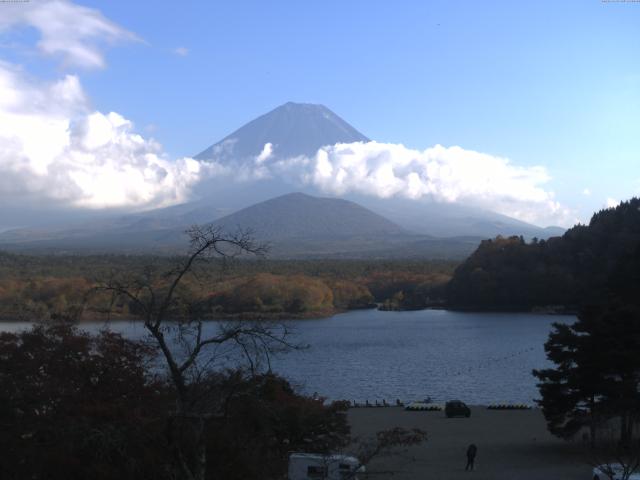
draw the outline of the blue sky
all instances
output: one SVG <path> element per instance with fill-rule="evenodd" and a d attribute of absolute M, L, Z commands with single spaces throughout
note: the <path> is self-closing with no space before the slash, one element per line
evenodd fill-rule
<path fill-rule="evenodd" d="M 0 58 L 19 65 L 31 75 L 52 80 L 70 72 L 78 76 L 94 108 L 102 112 L 115 111 L 132 121 L 139 132 L 157 139 L 171 158 L 193 155 L 251 119 L 287 101 L 323 103 L 373 140 L 401 144 L 420 150 L 436 145 L 455 146 L 503 157 L 520 166 L 545 166 L 551 179 L 545 187 L 582 220 L 612 199 L 621 200 L 640 192 L 640 4 L 591 0 L 511 2 L 445 1 L 270 1 L 153 2 L 139 1 L 80 2 L 101 12 L 106 18 L 139 37 L 139 41 L 128 39 L 104 49 L 105 68 L 90 69 L 62 63 L 54 56 L 39 55 L 19 46 L 37 43 L 39 33 L 32 28 L 14 29 L 5 36 Z"/>

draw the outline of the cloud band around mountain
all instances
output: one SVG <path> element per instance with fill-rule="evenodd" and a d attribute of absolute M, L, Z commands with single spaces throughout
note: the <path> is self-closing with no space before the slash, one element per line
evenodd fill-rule
<path fill-rule="evenodd" d="M 439 145 L 423 150 L 410 149 L 401 144 L 370 142 L 340 143 L 323 147 L 313 156 L 301 156 L 293 158 L 278 158 L 276 147 L 268 143 L 257 157 L 239 162 L 232 170 L 236 180 L 245 182 L 249 180 L 257 181 L 273 178 L 283 179 L 299 188 L 306 185 L 314 187 L 327 194 L 338 196 L 354 193 L 382 198 L 401 197 L 417 200 L 426 197 L 437 202 L 461 203 L 491 210 L 539 225 L 568 225 L 573 221 L 572 212 L 555 200 L 553 192 L 543 188 L 551 178 L 545 168 L 540 166 L 525 167 L 512 164 L 508 159 L 462 148 L 458 146 L 446 147 Z"/>
<path fill-rule="evenodd" d="M 187 157 L 175 160 L 167 159 L 158 143 L 135 132 L 132 122 L 115 112 L 105 113 L 93 110 L 77 76 L 67 75 L 55 82 L 32 80 L 17 66 L 0 61 L 0 200 L 4 203 L 43 203 L 94 209 L 111 208 L 137 209 L 166 206 L 187 201 L 194 186 L 206 178 L 221 176 L 239 181 L 265 181 L 274 177 L 288 181 L 295 189 L 308 184 L 326 193 L 338 196 L 353 192 L 385 198 L 399 196 L 415 199 L 429 197 L 436 201 L 469 203 L 537 224 L 570 224 L 570 212 L 556 201 L 552 192 L 544 188 L 550 177 L 544 167 L 520 167 L 506 159 L 457 147 L 435 146 L 421 151 L 390 143 L 362 142 L 324 146 L 312 157 L 278 158 L 276 145 L 267 142 L 254 159 L 240 160 L 238 165 L 222 165 L 213 161 L 202 161 Z M 139 39 L 136 35 L 111 22 L 98 11 L 63 0 L 50 0 L 3 7 L 3 15 L 0 19 L 0 33 L 22 26 L 34 28 L 41 34 L 37 46 L 42 54 L 62 59 L 62 64 L 93 68 L 105 66 L 102 45 Z M 233 149 L 233 141 L 224 146 Z"/>
<path fill-rule="evenodd" d="M 420 151 L 397 144 L 370 142 L 366 143 L 358 142 L 350 144 L 340 144 L 322 148 L 309 162 L 302 162 L 306 171 L 301 171 L 301 178 L 326 192 L 338 195 L 352 192 L 384 198 L 399 196 L 411 199 L 427 197 L 439 202 L 458 202 L 485 208 L 536 224 L 566 224 L 570 219 L 570 211 L 554 199 L 554 194 L 543 187 L 551 179 L 545 168 L 540 166 L 526 167 L 514 165 L 507 159 L 462 148 L 458 146 L 446 147 L 439 145 Z"/>

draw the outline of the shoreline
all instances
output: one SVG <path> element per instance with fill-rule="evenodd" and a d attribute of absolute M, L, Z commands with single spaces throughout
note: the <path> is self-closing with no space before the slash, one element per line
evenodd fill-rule
<path fill-rule="evenodd" d="M 522 308 L 514 306 L 504 306 L 506 307 L 494 306 L 487 307 L 481 306 L 472 306 L 446 305 L 441 308 L 433 307 L 427 307 L 433 309 L 440 309 L 458 312 L 493 313 L 526 313 L 548 315 L 552 316 L 556 315 L 560 316 L 565 315 L 578 315 L 578 307 L 572 307 L 556 306 L 552 305 L 548 306 L 537 306 L 525 308 Z"/>
<path fill-rule="evenodd" d="M 204 322 L 215 321 L 253 321 L 258 320 L 269 322 L 307 320 L 325 320 L 340 314 L 368 310 L 393 313 L 401 312 L 422 311 L 432 310 L 437 311 L 448 311 L 462 313 L 494 313 L 503 314 L 507 313 L 518 314 L 533 314 L 553 316 L 566 316 L 577 315 L 577 311 L 572 309 L 560 310 L 547 310 L 543 308 L 524 309 L 472 308 L 443 305 L 422 308 L 402 309 L 386 309 L 377 307 L 333 310 L 329 312 L 312 312 L 301 314 L 290 313 L 262 314 L 251 312 L 208 316 L 200 320 Z M 31 320 L 0 316 L 0 322 L 5 323 L 54 323 L 58 322 L 69 323 L 77 325 L 97 323 L 107 323 L 111 321 L 133 321 L 142 322 L 143 318 L 135 318 L 115 315 L 110 318 L 102 318 L 94 316 L 73 321 L 69 320 L 41 319 Z"/>

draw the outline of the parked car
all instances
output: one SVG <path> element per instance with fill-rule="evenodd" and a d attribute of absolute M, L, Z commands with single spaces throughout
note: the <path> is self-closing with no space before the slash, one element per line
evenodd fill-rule
<path fill-rule="evenodd" d="M 357 473 L 365 473 L 365 468 L 357 458 L 351 456 L 336 454 L 332 455 L 328 455 L 308 453 L 293 453 L 289 455 L 288 480 L 358 480 Z"/>
<path fill-rule="evenodd" d="M 611 463 L 609 464 L 604 464 L 594 467 L 593 472 L 593 480 L 623 480 L 625 470 L 623 465 L 619 463 Z M 640 472 L 636 471 L 629 475 L 626 479 L 629 480 L 640 480 Z"/>
<path fill-rule="evenodd" d="M 459 400 L 454 400 L 446 402 L 445 407 L 445 414 L 447 418 L 458 417 L 464 417 L 468 418 L 471 414 L 470 408 L 463 402 Z"/>

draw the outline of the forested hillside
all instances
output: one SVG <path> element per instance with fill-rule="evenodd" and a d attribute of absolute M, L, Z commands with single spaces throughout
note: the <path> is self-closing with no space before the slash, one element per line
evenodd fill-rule
<path fill-rule="evenodd" d="M 204 318 L 239 316 L 279 318 L 327 316 L 339 311 L 372 307 L 377 304 L 386 309 L 408 309 L 419 308 L 441 301 L 442 288 L 450 278 L 456 263 L 444 261 L 411 261 L 308 260 L 304 261 L 263 260 L 245 260 L 224 264 L 216 259 L 198 267 L 198 274 L 185 278 L 183 287 L 198 315 Z M 134 282 L 149 273 L 162 283 L 162 273 L 170 270 L 178 259 L 167 257 L 110 255 L 76 256 L 27 256 L 0 252 L 0 318 L 7 320 L 39 320 L 54 318 L 77 320 L 96 318 L 109 306 L 110 297 L 92 290 L 96 285 L 114 275 L 123 275 Z M 138 313 L 132 305 L 123 302 L 110 312 L 125 318 Z"/>
<path fill-rule="evenodd" d="M 586 304 L 593 304 L 614 298 L 623 297 L 626 302 L 634 301 L 640 284 L 640 199 L 634 198 L 614 208 L 602 210 L 594 214 L 588 225 L 578 225 L 569 230 L 561 237 L 525 242 L 522 237 L 498 238 L 483 241 L 476 251 L 456 269 L 453 277 L 447 287 L 447 301 L 450 306 L 462 308 L 497 309 L 531 309 L 537 307 L 559 307 L 572 310 Z"/>

